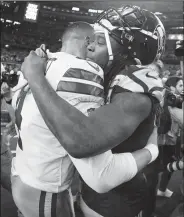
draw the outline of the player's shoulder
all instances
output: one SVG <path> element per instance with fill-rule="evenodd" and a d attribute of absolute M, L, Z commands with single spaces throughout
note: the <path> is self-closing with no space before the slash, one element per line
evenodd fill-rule
<path fill-rule="evenodd" d="M 159 77 L 159 72 L 150 65 L 142 66 L 144 65 L 133 65 L 129 67 L 127 73 L 128 74 L 133 74 L 137 76 L 145 76 L 147 78 L 151 78 L 159 80 L 159 79 L 162 80 Z"/>
<path fill-rule="evenodd" d="M 152 102 L 149 96 L 145 94 L 141 93 L 131 92 L 120 92 L 122 93 L 115 94 L 112 99 L 111 102 L 113 104 L 119 107 L 120 108 L 125 109 L 130 111 L 134 110 L 142 113 L 149 114 L 152 108 Z"/>
<path fill-rule="evenodd" d="M 94 76 L 100 77 L 99 78 L 100 80 L 104 80 L 104 73 L 101 67 L 99 66 L 95 63 L 85 60 L 77 58 L 75 58 L 75 60 L 71 63 L 70 64 L 69 69 L 68 67 L 68 71 L 75 71 L 80 72 L 81 75 L 85 75 L 92 79 L 92 81 Z"/>
<path fill-rule="evenodd" d="M 77 58 L 75 58 L 75 60 L 71 65 L 71 67 L 79 68 L 79 69 L 90 72 L 91 73 L 96 74 L 103 78 L 103 69 L 97 64 L 93 62 Z"/>
<path fill-rule="evenodd" d="M 147 66 L 137 65 L 130 65 L 126 67 L 117 74 L 120 75 L 126 75 L 124 76 L 131 75 L 137 73 L 144 72 L 153 71 L 152 69 Z"/>
<path fill-rule="evenodd" d="M 62 59 L 66 61 L 67 61 L 68 64 L 72 66 L 79 67 L 80 65 L 80 68 L 87 68 L 91 70 L 91 68 L 97 71 L 97 72 L 102 71 L 103 71 L 101 67 L 97 64 L 91 61 L 85 60 L 70 54 L 63 52 L 59 52 L 55 53 L 52 53 L 51 58 L 51 59 L 56 58 L 56 60 L 62 60 Z"/>
<path fill-rule="evenodd" d="M 49 54 L 49 59 L 50 61 L 54 61 L 55 63 L 65 65 L 63 64 L 68 64 L 68 65 L 72 64 L 75 60 L 76 59 L 75 56 L 72 55 L 64 52 L 58 52 L 54 53 L 53 52 L 50 56 Z"/>

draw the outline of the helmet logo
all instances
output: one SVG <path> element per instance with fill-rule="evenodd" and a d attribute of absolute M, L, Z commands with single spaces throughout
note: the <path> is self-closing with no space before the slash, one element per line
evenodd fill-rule
<path fill-rule="evenodd" d="M 133 36 L 127 33 L 125 35 L 126 40 L 127 38 L 129 42 L 132 42 L 134 38 Z"/>

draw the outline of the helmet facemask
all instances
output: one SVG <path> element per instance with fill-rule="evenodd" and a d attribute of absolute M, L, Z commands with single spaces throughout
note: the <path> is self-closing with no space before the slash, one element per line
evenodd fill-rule
<path fill-rule="evenodd" d="M 133 34 L 132 29 L 141 29 L 145 22 L 146 22 L 146 18 L 143 13 L 138 7 L 134 6 L 126 6 L 118 9 L 111 8 L 105 11 L 101 14 L 98 17 L 96 22 L 104 28 L 108 30 L 109 34 L 121 45 L 123 45 L 123 34 L 129 41 L 133 41 L 134 37 L 134 32 Z M 118 30 L 122 32 L 121 38 L 118 37 L 120 36 L 111 31 L 114 30 Z M 111 23 L 108 26 L 107 23 Z M 103 21 L 106 20 L 106 22 Z"/>
<path fill-rule="evenodd" d="M 127 58 L 132 59 L 136 58 L 141 59 L 146 59 L 148 55 L 150 50 L 152 50 L 153 54 L 147 62 L 153 62 L 155 56 L 155 59 L 159 59 L 159 58 L 163 52 L 164 42 L 165 38 L 161 38 L 162 44 L 161 49 L 159 49 L 159 43 L 161 37 L 158 29 L 161 25 L 162 35 L 166 34 L 164 28 L 160 20 L 152 13 L 148 11 L 143 10 L 136 6 L 126 6 L 118 9 L 111 8 L 105 11 L 99 15 L 96 22 L 106 30 L 110 36 L 118 42 L 123 48 L 123 56 L 127 56 Z M 151 48 L 155 46 L 155 50 Z M 141 46 L 138 46 L 140 42 Z M 146 52 L 141 52 L 144 50 Z"/>

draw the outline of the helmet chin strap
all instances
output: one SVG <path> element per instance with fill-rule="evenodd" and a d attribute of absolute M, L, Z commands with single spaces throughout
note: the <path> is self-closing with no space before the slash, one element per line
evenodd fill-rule
<path fill-rule="evenodd" d="M 113 61 L 114 57 L 112 52 L 112 48 L 111 44 L 108 30 L 104 28 L 104 32 L 107 45 L 108 52 L 109 56 L 109 61 Z"/>
<path fill-rule="evenodd" d="M 92 25 L 95 31 L 95 32 L 99 32 L 104 33 L 106 41 L 107 47 L 109 58 L 109 59 L 108 66 L 109 64 L 109 63 L 113 61 L 114 57 L 113 55 L 112 48 L 110 40 L 110 38 L 108 30 L 97 23 L 93 24 L 95 25 Z M 109 22 L 104 20 L 102 21 L 105 22 L 108 26 L 109 24 Z"/>

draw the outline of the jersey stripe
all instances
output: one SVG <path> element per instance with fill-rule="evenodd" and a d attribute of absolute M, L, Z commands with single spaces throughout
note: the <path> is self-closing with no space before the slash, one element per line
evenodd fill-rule
<path fill-rule="evenodd" d="M 25 88 L 23 88 L 20 93 L 19 99 L 17 101 L 18 106 L 16 110 L 15 109 L 16 124 L 19 131 L 19 133 L 18 144 L 21 150 L 23 150 L 22 141 L 20 135 L 21 126 L 22 118 L 21 113 L 23 106 L 24 101 L 27 93 L 29 89 L 25 91 L 23 89 Z"/>
<path fill-rule="evenodd" d="M 135 73 L 135 72 L 140 70 L 140 67 L 136 65 L 132 65 L 127 68 L 121 71 L 120 74 L 121 75 L 125 76 Z M 145 69 L 145 68 L 141 66 L 141 69 Z"/>
<path fill-rule="evenodd" d="M 165 87 L 154 87 L 150 89 L 149 92 L 149 93 L 153 93 L 154 91 L 158 91 L 162 92 L 164 88 Z"/>
<path fill-rule="evenodd" d="M 82 69 L 75 68 L 71 68 L 62 76 L 65 77 L 71 78 L 75 78 L 91 81 L 97 83 L 101 85 L 103 85 L 103 80 L 100 76 L 96 74 Z"/>
<path fill-rule="evenodd" d="M 111 100 L 114 94 L 116 94 L 124 92 L 133 92 L 131 90 L 127 89 L 124 88 L 117 85 L 116 84 L 113 88 L 113 89 L 110 100 Z"/>
<path fill-rule="evenodd" d="M 56 213 L 57 203 L 57 193 L 53 193 L 52 196 L 51 210 L 51 217 L 56 217 Z"/>
<path fill-rule="evenodd" d="M 39 217 L 45 217 L 44 210 L 45 204 L 46 192 L 45 191 L 41 191 L 39 205 Z"/>
<path fill-rule="evenodd" d="M 103 97 L 104 95 L 103 96 L 104 92 L 103 89 L 100 88 L 95 86 L 84 83 L 79 83 L 67 81 L 60 81 L 57 88 L 57 91 L 69 92 L 82 94 L 91 95 L 99 97 Z"/>
<path fill-rule="evenodd" d="M 92 81 L 82 80 L 84 79 L 72 78 L 63 77 L 59 80 L 61 81 L 72 82 L 77 84 L 75 85 L 81 84 L 85 84 L 97 87 L 101 89 L 104 89 L 102 85 L 99 84 Z"/>
<path fill-rule="evenodd" d="M 138 84 L 143 88 L 145 93 L 148 93 L 148 87 L 143 81 L 138 78 L 133 74 L 129 74 L 128 77 L 134 81 L 134 82 Z"/>

